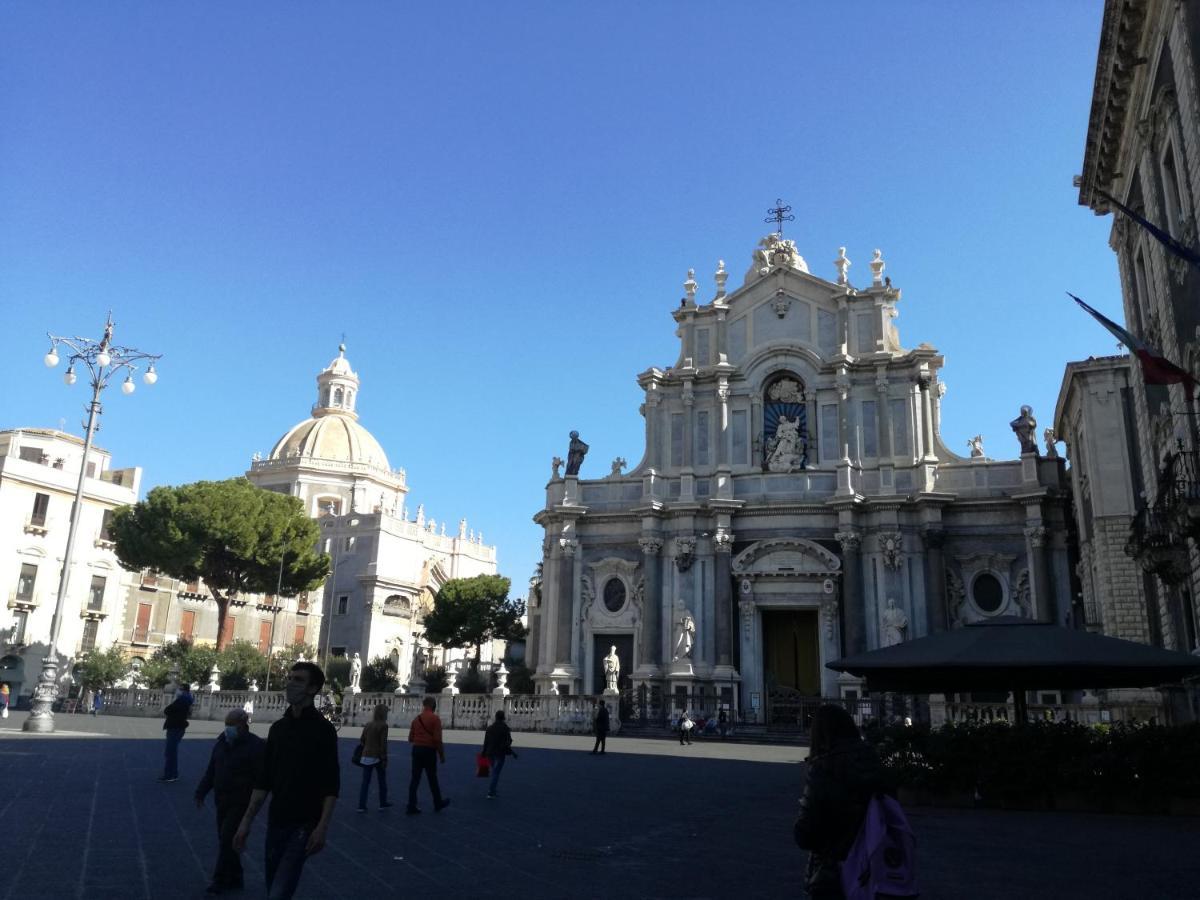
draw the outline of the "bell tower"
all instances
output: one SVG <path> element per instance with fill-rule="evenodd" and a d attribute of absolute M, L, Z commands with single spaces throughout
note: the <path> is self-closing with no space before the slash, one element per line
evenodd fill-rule
<path fill-rule="evenodd" d="M 355 410 L 359 385 L 359 378 L 352 370 L 345 356 L 346 345 L 342 342 L 339 346 L 339 355 L 317 376 L 318 396 L 312 410 L 312 416 L 316 418 L 328 415 L 342 415 L 357 420 L 358 416 Z"/>

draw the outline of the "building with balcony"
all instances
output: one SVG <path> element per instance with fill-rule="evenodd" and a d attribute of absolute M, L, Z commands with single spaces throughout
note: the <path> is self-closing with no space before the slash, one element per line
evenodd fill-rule
<path fill-rule="evenodd" d="M 322 656 L 337 658 L 359 653 L 364 661 L 389 656 L 404 683 L 420 675 L 426 666 L 440 663 L 457 669 L 467 652 L 434 647 L 424 638 L 422 622 L 436 592 L 449 579 L 496 573 L 496 552 L 461 519 L 448 534 L 447 523 L 427 515 L 423 504 L 410 512 L 407 502 L 408 486 L 404 469 L 392 469 L 381 445 L 358 420 L 359 380 L 340 346 L 338 356 L 317 375 L 317 398 L 308 417 L 287 431 L 264 459 L 256 455 L 245 477 L 260 487 L 300 498 L 309 515 L 320 520 L 323 550 L 332 558 L 332 571 L 323 588 L 313 593 L 311 619 L 320 621 L 320 632 L 297 616 L 294 628 L 309 627 L 307 640 L 316 645 Z M 502 643 L 484 650 L 484 661 L 500 660 Z"/>
<path fill-rule="evenodd" d="M 0 432 L 0 581 L 6 600 L 0 624 L 0 680 L 9 682 L 14 695 L 31 694 L 48 643 L 67 541 L 72 507 L 83 454 L 83 440 L 56 430 L 26 428 Z M 113 509 L 137 501 L 141 478 L 140 468 L 112 469 L 110 453 L 94 446 L 90 451 L 72 571 L 70 575 L 57 646 L 58 653 L 70 659 L 95 647 L 106 647 L 120 640 L 126 600 L 126 575 L 118 562 L 106 529 Z"/>
<path fill-rule="evenodd" d="M 1114 209 L 1105 195 L 1111 196 L 1192 249 L 1197 250 L 1197 211 L 1200 207 L 1200 4 L 1155 0 L 1106 0 L 1082 170 L 1077 179 L 1079 202 L 1099 215 L 1113 215 L 1110 245 L 1118 258 L 1125 327 L 1200 378 L 1200 269 L 1169 250 L 1140 225 Z M 1197 650 L 1197 595 L 1200 591 L 1199 510 L 1195 511 L 1198 439 L 1196 403 L 1184 385 L 1147 385 L 1139 366 L 1093 361 L 1069 366 L 1058 408 L 1073 422 L 1061 424 L 1064 436 L 1079 422 L 1086 431 L 1070 440 L 1072 462 L 1089 481 L 1092 500 L 1102 489 L 1106 512 L 1077 503 L 1078 529 L 1086 545 L 1128 513 L 1118 495 L 1137 504 L 1123 543 L 1148 577 L 1128 589 L 1128 611 L 1144 605 L 1143 623 L 1137 629 L 1153 642 L 1183 650 Z M 1105 594 L 1097 569 L 1083 600 L 1109 631 Z M 1112 406 L 1112 415 L 1128 415 L 1128 421 L 1103 423 L 1100 408 L 1084 396 L 1098 387 L 1123 401 Z M 1122 478 L 1112 448 L 1088 433 L 1094 434 L 1098 428 L 1121 431 L 1120 452 L 1130 454 Z M 1115 534 L 1091 546 L 1094 561 L 1120 543 Z M 1109 560 L 1097 564 L 1119 570 L 1123 564 Z M 1105 469 L 1105 485 L 1095 479 Z M 1133 598 L 1135 586 L 1145 600 Z"/>

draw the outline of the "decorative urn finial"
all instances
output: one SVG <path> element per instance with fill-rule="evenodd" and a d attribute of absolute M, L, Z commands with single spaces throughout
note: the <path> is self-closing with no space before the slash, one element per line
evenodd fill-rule
<path fill-rule="evenodd" d="M 883 282 L 883 272 L 885 265 L 881 254 L 881 250 L 875 249 L 873 253 L 873 257 L 869 264 L 872 272 L 872 282 L 874 286 L 881 286 Z"/>

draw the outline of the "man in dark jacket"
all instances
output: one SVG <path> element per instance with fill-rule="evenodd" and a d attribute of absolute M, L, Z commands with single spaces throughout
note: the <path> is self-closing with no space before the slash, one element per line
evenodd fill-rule
<path fill-rule="evenodd" d="M 496 799 L 498 781 L 507 756 L 518 756 L 512 749 L 513 742 L 511 732 L 505 720 L 504 710 L 498 710 L 495 715 L 495 722 L 486 729 L 481 753 L 488 759 L 491 771 L 488 798 Z"/>
<path fill-rule="evenodd" d="M 597 701 L 596 713 L 594 718 L 593 727 L 596 738 L 592 754 L 598 753 L 602 755 L 605 753 L 606 739 L 609 729 L 610 718 L 607 703 Z"/>
<path fill-rule="evenodd" d="M 166 733 L 165 766 L 160 782 L 173 782 L 178 780 L 178 747 L 189 724 L 188 718 L 193 704 L 193 697 L 187 684 L 178 688 L 175 698 L 164 710 L 164 721 L 163 728 Z"/>
<path fill-rule="evenodd" d="M 844 897 L 841 882 L 841 864 L 856 839 L 871 798 L 880 793 L 892 793 L 893 787 L 874 749 L 861 738 L 851 716 L 842 708 L 826 704 L 818 709 L 811 728 L 811 753 L 807 766 L 807 776 L 794 827 L 794 838 L 798 846 L 809 851 L 806 886 L 810 899 L 833 900 Z"/>
<path fill-rule="evenodd" d="M 248 716 L 242 708 L 229 711 L 225 718 L 225 728 L 214 744 L 207 769 L 196 790 L 195 801 L 198 808 L 203 808 L 205 797 L 210 790 L 214 792 L 219 850 L 212 880 L 206 893 L 214 894 L 243 888 L 243 873 L 239 855 L 233 848 L 233 839 L 249 803 L 254 784 L 262 765 L 266 746 L 265 741 L 250 732 Z"/>

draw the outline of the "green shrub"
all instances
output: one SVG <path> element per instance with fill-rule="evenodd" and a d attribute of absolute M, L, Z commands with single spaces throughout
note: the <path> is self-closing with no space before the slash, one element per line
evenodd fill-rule
<path fill-rule="evenodd" d="M 363 691 L 368 692 L 393 692 L 398 686 L 397 672 L 390 657 L 376 657 L 364 666 L 360 683 Z"/>
<path fill-rule="evenodd" d="M 448 683 L 448 676 L 445 667 L 441 666 L 434 666 L 427 669 L 425 673 L 426 689 L 426 693 L 431 694 L 439 693 L 445 688 Z"/>

